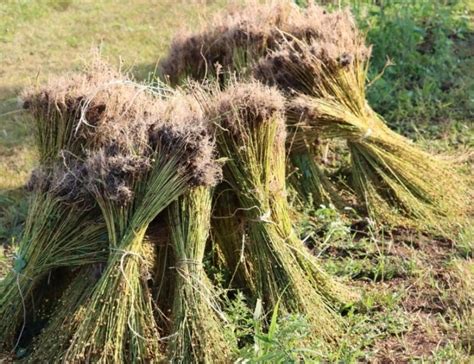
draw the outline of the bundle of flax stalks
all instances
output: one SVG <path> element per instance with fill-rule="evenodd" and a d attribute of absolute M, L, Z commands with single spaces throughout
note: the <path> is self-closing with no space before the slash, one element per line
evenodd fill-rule
<path fill-rule="evenodd" d="M 198 32 L 183 30 L 173 39 L 169 53 L 160 63 L 160 72 L 164 78 L 168 78 L 173 84 L 177 84 L 189 77 L 196 80 L 217 77 L 222 73 L 237 71 L 241 75 L 251 72 L 251 67 L 258 59 L 279 46 L 288 33 L 299 39 L 306 39 L 318 33 L 322 23 L 338 15 L 327 13 L 325 9 L 311 5 L 306 9 L 302 9 L 292 2 L 282 0 L 264 4 L 257 1 L 250 1 L 244 6 L 236 6 L 216 15 L 209 23 L 205 23 Z"/>
<path fill-rule="evenodd" d="M 243 78 L 253 77 L 264 83 L 277 86 L 285 93 L 289 106 L 287 116 L 288 133 L 287 143 L 291 150 L 290 159 L 295 171 L 289 170 L 295 188 L 305 198 L 311 195 L 314 202 L 341 204 L 336 192 L 336 186 L 330 182 L 320 164 L 318 140 L 346 139 L 351 158 L 351 183 L 369 216 L 377 222 L 418 228 L 446 235 L 466 211 L 464 182 L 452 166 L 428 154 L 388 128 L 384 122 L 367 104 L 365 97 L 365 83 L 370 52 L 351 15 L 347 10 L 330 12 L 316 5 L 300 8 L 288 1 L 280 1 L 269 5 L 254 4 L 220 15 L 196 34 L 186 34 L 175 39 L 168 57 L 163 60 L 161 66 L 162 73 L 175 83 L 187 76 L 198 79 L 211 75 L 224 75 L 228 72 L 236 72 Z"/>
<path fill-rule="evenodd" d="M 230 274 L 231 287 L 242 289 L 252 305 L 262 300 L 266 312 L 281 310 L 284 314 L 305 316 L 311 331 L 306 344 L 335 344 L 344 324 L 336 309 L 358 298 L 324 271 L 294 231 L 292 209 L 288 201 L 287 177 L 304 197 L 311 195 L 317 204 L 337 201 L 339 192 L 319 163 L 319 140 L 346 140 L 351 157 L 352 184 L 369 216 L 376 221 L 446 233 L 465 212 L 463 180 L 452 167 L 422 151 L 406 139 L 390 130 L 365 101 L 365 82 L 370 52 L 348 11 L 329 13 L 314 4 L 302 10 L 285 0 L 271 5 L 255 5 L 219 18 L 200 33 L 177 38 L 161 70 L 175 84 L 186 78 L 219 78 L 207 88 L 194 85 L 187 92 L 138 84 L 99 61 L 85 72 L 50 82 L 47 86 L 28 90 L 23 95 L 24 107 L 33 115 L 40 164 L 30 179 L 31 201 L 25 229 L 10 271 L 0 282 L 0 351 L 25 362 L 121 363 L 186 362 L 231 362 L 237 358 L 238 344 L 225 309 L 234 294 L 217 287 L 209 277 L 205 257 L 209 236 L 216 242 L 222 268 Z M 293 168 L 288 169 L 288 154 Z"/>
<path fill-rule="evenodd" d="M 0 283 L 0 317 L 8 319 L 0 319 L 0 349 L 8 351 L 19 346 L 21 337 L 27 326 L 27 319 L 35 316 L 35 309 L 39 304 L 34 302 L 34 290 L 55 269 L 103 262 L 107 258 L 104 252 L 106 237 L 105 225 L 95 204 L 81 191 L 76 180 L 67 175 L 64 165 L 71 155 L 80 155 L 84 146 L 88 143 L 92 148 L 109 134 L 95 132 L 96 138 L 92 138 L 82 129 L 77 131 L 82 115 L 82 106 L 86 96 L 95 92 L 106 83 L 114 82 L 117 75 L 98 62 L 87 73 L 53 81 L 44 87 L 26 90 L 22 96 L 24 107 L 32 114 L 35 128 L 35 133 L 40 165 L 33 173 L 28 186 L 31 190 L 30 205 L 24 232 L 18 247 L 12 270 Z M 102 94 L 102 100 L 96 105 L 90 105 L 88 117 L 91 123 L 99 121 L 97 110 L 102 109 L 103 101 L 110 96 Z"/>
<path fill-rule="evenodd" d="M 118 81 L 120 76 L 102 63 L 96 62 L 84 73 L 51 81 L 46 86 L 27 90 L 22 96 L 24 106 L 32 114 L 36 131 L 36 137 L 40 166 L 32 175 L 29 186 L 32 191 L 29 211 L 25 228 L 12 271 L 0 284 L 2 292 L 0 311 L 2 329 L 0 334 L 2 350 L 13 351 L 24 345 L 24 333 L 31 330 L 36 317 L 36 309 L 40 306 L 36 297 L 45 295 L 47 288 L 53 294 L 59 288 L 42 284 L 40 293 L 34 290 L 45 280 L 49 281 L 57 268 L 66 267 L 70 270 L 75 267 L 105 262 L 107 258 L 107 236 L 106 225 L 95 203 L 80 185 L 78 179 L 70 173 L 70 166 L 66 167 L 73 159 L 84 155 L 86 149 L 91 150 L 113 138 L 107 130 L 110 123 L 110 110 L 117 106 L 116 97 L 125 90 L 115 87 L 112 91 L 107 85 Z M 85 103 L 91 95 L 95 95 L 94 102 Z M 111 109 L 105 111 L 106 100 Z"/>
<path fill-rule="evenodd" d="M 207 240 L 210 228 L 211 204 L 211 192 L 209 188 L 200 187 L 192 190 L 182 197 L 171 207 L 169 215 L 169 221 L 176 262 L 175 261 L 176 278 L 171 316 L 172 324 L 172 333 L 169 339 L 168 353 L 170 361 L 180 363 L 205 362 L 229 362 L 235 353 L 236 345 L 232 332 L 225 328 L 228 320 L 220 302 L 219 294 L 207 276 L 203 266 L 203 262 Z"/>
<path fill-rule="evenodd" d="M 280 302 L 280 306 L 286 313 L 301 313 L 310 321 L 312 339 L 324 339 L 330 342 L 338 335 L 340 319 L 333 309 L 336 305 L 349 302 L 353 298 L 351 292 L 323 272 L 293 230 L 285 183 L 285 140 L 284 99 L 276 89 L 267 88 L 255 82 L 241 84 L 237 83 L 229 85 L 225 91 L 218 92 L 208 101 L 210 117 L 216 125 L 216 138 L 220 157 L 227 159 L 224 168 L 224 180 L 234 195 L 236 204 L 228 209 L 235 212 L 226 217 L 232 219 L 236 212 L 240 212 L 244 224 L 243 228 L 246 239 L 242 253 L 248 267 L 246 287 L 251 291 L 252 296 L 263 299 L 266 309 L 271 310 Z M 233 262 L 232 250 L 236 251 L 242 246 L 226 247 L 225 245 L 235 242 L 220 239 L 227 262 Z"/>
<path fill-rule="evenodd" d="M 255 66 L 254 74 L 257 79 L 298 95 L 291 99 L 288 114 L 288 124 L 296 129 L 301 128 L 302 133 L 330 139 L 338 138 L 346 140 L 351 155 L 352 181 L 358 197 L 373 220 L 396 226 L 407 226 L 449 235 L 451 229 L 463 216 L 467 210 L 465 199 L 466 193 L 463 179 L 452 166 L 418 148 L 410 141 L 389 129 L 380 116 L 371 109 L 365 98 L 365 82 L 367 74 L 369 52 L 355 26 L 352 16 L 346 12 L 341 14 L 334 23 L 330 22 L 320 29 L 320 34 L 303 41 L 290 37 L 280 45 L 279 49 L 270 53 Z"/>
<path fill-rule="evenodd" d="M 35 183 L 31 183 L 32 187 L 30 206 L 24 232 L 15 257 L 12 269 L 0 283 L 0 343 L 3 351 L 18 347 L 22 335 L 27 325 L 27 317 L 35 317 L 35 308 L 40 304 L 33 299 L 36 288 L 43 282 L 48 281 L 48 275 L 54 270 L 61 267 L 71 267 L 102 262 L 107 258 L 104 252 L 106 238 L 105 225 L 96 211 L 89 206 L 85 206 L 80 200 L 64 202 L 60 190 L 71 186 L 61 186 L 64 182 L 58 172 L 50 170 L 49 174 L 39 176 L 40 172 L 36 172 Z M 50 177 L 54 172 L 58 175 Z"/>
<path fill-rule="evenodd" d="M 210 230 L 210 222 L 212 203 L 212 187 L 220 181 L 222 172 L 220 166 L 209 164 L 200 170 L 207 173 L 200 176 L 207 182 L 191 189 L 170 206 L 167 219 L 174 259 L 171 270 L 175 272 L 173 289 L 171 293 L 172 304 L 170 311 L 171 328 L 167 341 L 167 353 L 169 361 L 179 363 L 204 362 L 230 362 L 235 353 L 236 345 L 232 332 L 225 328 L 228 321 L 225 314 L 219 292 L 209 279 L 204 269 L 204 256 Z M 169 123 L 193 126 L 207 132 L 210 131 L 210 126 L 200 105 L 193 97 L 181 94 L 167 100 L 172 106 L 166 116 Z M 206 144 L 201 143 L 200 148 L 206 148 Z M 212 148 L 212 144 L 207 144 L 208 148 Z M 213 149 L 208 149 L 210 153 L 214 153 Z M 195 160 L 198 164 L 203 161 Z M 165 275 L 162 279 L 168 279 Z"/>
<path fill-rule="evenodd" d="M 151 293 L 150 279 L 155 262 L 155 250 L 146 235 L 150 224 L 163 210 L 192 187 L 198 189 L 184 197 L 192 202 L 194 194 L 216 183 L 221 170 L 214 161 L 214 147 L 206 125 L 195 120 L 198 104 L 183 96 L 163 99 L 161 94 L 172 94 L 168 89 L 159 95 L 100 65 L 90 71 L 57 83 L 56 89 L 50 85 L 45 89 L 35 90 L 25 98 L 25 105 L 32 111 L 38 125 L 45 125 L 38 137 L 41 158 L 42 166 L 32 177 L 34 197 L 24 238 L 12 275 L 2 281 L 1 323 L 6 327 L 2 332 L 2 351 L 20 353 L 25 362 L 45 362 L 154 362 L 165 359 L 167 342 L 161 340 Z M 185 280 L 177 285 L 172 319 L 177 332 L 184 325 L 198 331 L 215 312 L 217 299 L 211 294 L 212 288 L 200 267 L 192 276 L 194 280 L 191 285 L 200 284 L 209 289 L 194 293 Z M 42 319 L 42 331 L 34 333 L 32 345 L 23 335 L 26 319 L 31 317 L 33 308 L 25 299 L 39 297 L 40 293 L 33 290 L 44 275 L 63 265 L 71 271 L 62 297 L 52 302 L 49 316 Z M 201 261 L 208 231 L 204 223 L 194 242 L 182 241 L 175 227 L 173 237 L 178 262 L 187 265 L 182 250 L 183 245 L 192 260 Z M 232 333 L 224 335 L 224 327 L 216 322 L 225 316 L 216 315 L 213 334 L 200 347 L 221 336 L 211 357 L 231 356 L 231 346 L 226 346 L 224 339 L 231 341 Z M 196 332 L 191 340 L 169 345 L 170 358 L 179 358 L 189 355 L 188 349 L 195 347 Z M 186 303 L 204 315 L 186 318 L 186 311 L 179 310 L 179 299 L 185 290 Z M 208 214 L 205 203 L 186 212 L 201 222 Z M 57 154 L 58 163 L 46 163 Z M 199 359 L 204 349 L 190 356 Z"/>

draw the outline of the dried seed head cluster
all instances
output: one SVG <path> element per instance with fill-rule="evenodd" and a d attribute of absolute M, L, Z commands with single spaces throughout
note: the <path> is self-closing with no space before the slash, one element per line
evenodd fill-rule
<path fill-rule="evenodd" d="M 317 41 L 320 49 L 324 51 L 332 59 L 338 59 L 342 63 L 346 63 L 355 58 L 368 58 L 370 51 L 365 47 L 357 29 L 353 18 L 348 10 L 329 12 L 319 6 L 311 5 L 303 9 L 288 1 L 280 1 L 272 4 L 261 4 L 254 2 L 243 8 L 235 9 L 219 15 L 209 24 L 198 33 L 185 33 L 174 39 L 169 55 L 161 62 L 161 71 L 165 76 L 169 77 L 171 82 L 176 83 L 186 76 L 196 79 L 204 79 L 207 73 L 217 71 L 216 63 L 226 71 L 234 71 L 253 63 L 259 58 L 266 55 L 270 51 L 278 49 L 280 45 L 293 38 L 305 41 Z"/>
<path fill-rule="evenodd" d="M 101 149 L 92 153 L 85 161 L 83 166 L 81 178 L 84 184 L 85 189 L 97 195 L 98 193 L 103 198 L 118 202 L 121 204 L 126 204 L 132 201 L 133 197 L 133 183 L 147 172 L 150 168 L 150 162 L 148 156 L 119 154 L 110 152 L 105 149 Z"/>
<path fill-rule="evenodd" d="M 319 120 L 323 115 L 319 109 L 312 106 L 312 98 L 308 96 L 304 95 L 299 95 L 292 98 L 287 104 L 287 114 L 289 119 L 293 120 L 297 120 L 303 123 L 309 124 L 311 120 Z"/>
<path fill-rule="evenodd" d="M 133 142 L 141 141 L 146 144 L 148 115 L 157 107 L 155 100 L 148 95 L 144 86 L 139 85 L 128 79 L 102 62 L 97 61 L 85 72 L 60 78 L 50 81 L 47 85 L 40 88 L 30 88 L 23 92 L 22 97 L 24 108 L 28 109 L 36 121 L 37 125 L 40 148 L 53 149 L 56 154 L 62 149 L 66 149 L 76 154 L 80 153 L 89 148 L 98 148 L 115 142 L 116 148 L 127 148 L 131 141 L 129 137 L 133 136 Z M 58 145 L 51 145 L 51 143 L 60 141 Z M 46 139 L 48 135 L 53 139 Z"/>
<path fill-rule="evenodd" d="M 325 84 L 327 75 L 335 75 L 341 69 L 346 69 L 353 66 L 357 62 L 360 66 L 360 55 L 356 55 L 333 43 L 322 43 L 317 40 L 313 40 L 307 43 L 303 43 L 296 40 L 285 42 L 280 46 L 278 50 L 271 52 L 265 57 L 260 59 L 257 64 L 253 67 L 253 76 L 257 79 L 267 84 L 276 86 L 287 92 L 301 92 L 307 94 L 311 94 L 315 92 L 321 84 Z"/>
<path fill-rule="evenodd" d="M 285 99 L 276 88 L 269 87 L 257 82 L 251 82 L 247 83 L 236 83 L 232 84 L 224 91 L 217 95 L 212 106 L 212 118 L 219 118 L 220 126 L 228 130 L 235 136 L 242 137 L 251 129 L 256 128 L 258 124 L 267 122 L 276 123 L 278 128 L 277 137 L 280 140 L 286 137 L 284 118 Z"/>
<path fill-rule="evenodd" d="M 47 191 L 50 186 L 50 177 L 44 168 L 40 167 L 36 167 L 31 173 L 28 181 L 26 184 L 26 188 L 29 192 L 40 191 Z"/>
<path fill-rule="evenodd" d="M 93 205 L 93 200 L 91 196 L 84 187 L 81 178 L 85 172 L 84 167 L 81 163 L 71 162 L 68 166 L 68 168 L 58 168 L 53 174 L 51 178 L 51 184 L 50 191 L 55 197 L 66 203 L 82 203 L 83 207 Z"/>
<path fill-rule="evenodd" d="M 215 148 L 214 141 L 210 134 L 209 125 L 206 119 L 203 111 L 196 99 L 188 95 L 181 95 L 179 94 L 169 99 L 161 112 L 160 119 L 149 127 L 149 137 L 151 148 L 159 153 L 168 153 L 170 157 L 179 157 L 180 172 L 189 177 L 189 183 L 194 186 L 204 185 L 207 186 L 214 186 L 221 178 L 221 166 L 215 161 Z"/>
<path fill-rule="evenodd" d="M 81 203 L 81 208 L 85 208 L 93 204 L 92 196 L 88 193 L 83 184 L 83 177 L 87 172 L 83 164 L 71 159 L 67 164 L 67 168 L 63 165 L 59 165 L 52 168 L 46 168 L 43 166 L 38 167 L 33 170 L 27 183 L 27 190 L 38 193 L 46 193 L 63 202 L 69 204 L 76 203 Z"/>
<path fill-rule="evenodd" d="M 155 97 L 147 86 L 134 83 L 98 60 L 87 72 L 51 82 L 40 90 L 28 90 L 23 94 L 24 106 L 31 111 L 38 125 L 40 146 L 44 142 L 44 149 L 50 151 L 54 149 L 54 156 L 50 152 L 44 159 L 60 161 L 68 166 L 68 170 L 62 170 L 62 176 L 44 175 L 37 172 L 32 175 L 30 186 L 38 186 L 41 178 L 42 189 L 54 189 L 57 196 L 71 201 L 77 196 L 82 198 L 85 191 L 102 194 L 107 198 L 125 204 L 133 199 L 133 183 L 148 172 L 158 152 L 168 154 L 164 158 L 179 158 L 180 173 L 186 176 L 191 185 L 214 185 L 220 178 L 220 167 L 215 163 L 214 146 L 200 105 L 193 97 L 176 92 L 165 99 Z M 51 141 L 62 140 L 52 146 Z M 63 162 L 64 155 L 70 156 Z"/>

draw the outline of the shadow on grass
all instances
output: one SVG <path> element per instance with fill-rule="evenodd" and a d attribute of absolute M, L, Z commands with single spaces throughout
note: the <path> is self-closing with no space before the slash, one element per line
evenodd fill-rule
<path fill-rule="evenodd" d="M 20 91 L 17 87 L 7 88 L 0 88 L 0 95 L 4 95 L 6 97 L 0 99 L 0 156 L 5 153 L 9 154 L 8 151 L 19 147 L 23 147 L 31 145 L 33 135 L 33 131 L 29 117 L 21 107 L 18 97 Z"/>
<path fill-rule="evenodd" d="M 23 230 L 28 208 L 28 194 L 24 187 L 11 190 L 0 190 L 0 245 L 6 246 L 13 245 L 19 241 L 22 231 Z"/>
<path fill-rule="evenodd" d="M 0 99 L 0 158 L 1 178 L 5 180 L 13 181 L 20 175 L 27 172 L 27 161 L 22 159 L 27 157 L 22 151 L 32 148 L 33 142 L 33 129 L 29 117 L 21 108 L 18 102 L 19 87 L 0 87 L 0 94 L 3 98 Z M 10 245 L 18 241 L 22 231 L 28 208 L 28 201 L 27 192 L 23 186 L 10 188 L 6 187 L 0 188 L 0 245 Z M 9 167 L 13 164 L 18 165 L 17 169 Z"/>
<path fill-rule="evenodd" d="M 158 72 L 158 62 L 154 63 L 134 64 L 130 71 L 130 72 L 136 81 L 141 82 L 148 82 L 156 80 L 159 77 Z"/>

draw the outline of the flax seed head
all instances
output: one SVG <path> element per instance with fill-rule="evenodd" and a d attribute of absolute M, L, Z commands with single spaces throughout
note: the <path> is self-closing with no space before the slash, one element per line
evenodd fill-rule
<path fill-rule="evenodd" d="M 161 73 L 173 83 L 178 83 L 184 76 L 200 80 L 209 74 L 215 74 L 220 67 L 225 71 L 244 71 L 261 57 L 265 57 L 269 52 L 277 50 L 286 42 L 294 38 L 306 42 L 316 42 L 333 59 L 344 56 L 344 63 L 354 54 L 362 58 L 368 58 L 370 52 L 363 42 L 352 16 L 348 10 L 329 12 L 323 8 L 312 4 L 305 8 L 298 7 L 293 2 L 284 0 L 266 4 L 251 2 L 246 6 L 230 9 L 218 15 L 198 32 L 181 32 L 173 41 L 169 54 L 160 64 Z"/>
<path fill-rule="evenodd" d="M 202 185 L 211 186 L 215 185 L 221 178 L 221 168 L 215 159 L 215 150 L 214 141 L 211 134 L 207 120 L 205 118 L 204 113 L 200 105 L 195 98 L 189 95 L 179 94 L 169 99 L 162 110 L 160 119 L 149 127 L 149 138 L 152 149 L 157 150 L 161 153 L 167 153 L 171 156 L 179 156 L 181 173 L 188 175 L 190 184 L 194 186 Z"/>
<path fill-rule="evenodd" d="M 256 128 L 261 123 L 276 122 L 278 125 L 278 130 L 277 137 L 284 139 L 286 135 L 284 119 L 284 112 L 285 102 L 284 98 L 277 89 L 263 85 L 257 82 L 250 82 L 246 83 L 235 83 L 230 85 L 227 89 L 216 96 L 212 108 L 213 118 L 220 120 L 221 126 L 238 136 L 246 133 L 248 129 Z"/>

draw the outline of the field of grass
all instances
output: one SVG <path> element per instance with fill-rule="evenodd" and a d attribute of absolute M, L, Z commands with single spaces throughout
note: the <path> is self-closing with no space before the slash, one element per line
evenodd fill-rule
<path fill-rule="evenodd" d="M 306 212 L 324 223 L 316 226 L 313 219 L 301 222 L 302 234 L 316 231 L 323 245 L 317 245 L 316 252 L 324 261 L 326 269 L 364 291 L 363 299 L 357 307 L 348 308 L 346 315 L 349 326 L 338 351 L 331 354 L 330 361 L 403 362 L 417 360 L 432 362 L 468 362 L 474 358 L 472 305 L 474 301 L 474 266 L 473 261 L 474 229 L 464 231 L 456 241 L 441 240 L 409 231 L 397 231 L 381 234 L 345 221 L 332 209 L 308 206 Z M 19 236 L 27 209 L 26 193 L 23 187 L 36 161 L 31 126 L 18 106 L 17 97 L 22 88 L 55 75 L 78 69 L 87 61 L 91 49 L 98 47 L 109 61 L 131 71 L 139 79 L 147 78 L 167 48 L 174 33 L 182 26 L 195 27 L 208 16 L 229 2 L 221 0 L 185 1 L 153 0 L 144 1 L 92 0 L 5 0 L 0 3 L 0 244 L 0 273 L 5 259 L 1 245 L 7 246 Z M 361 26 L 374 46 L 370 78 L 375 81 L 369 88 L 369 102 L 395 129 L 435 152 L 444 152 L 463 162 L 468 173 L 472 173 L 474 149 L 474 73 L 473 5 L 459 0 L 354 1 L 325 1 L 331 6 L 347 3 L 352 6 Z M 305 325 L 296 319 L 281 321 L 278 335 L 262 340 L 259 352 L 243 351 L 242 356 L 256 360 L 269 352 L 280 351 L 289 361 L 297 351 L 299 335 L 293 334 Z M 236 306 L 235 318 L 249 314 Z M 393 64 L 378 78 L 388 60 Z"/>

